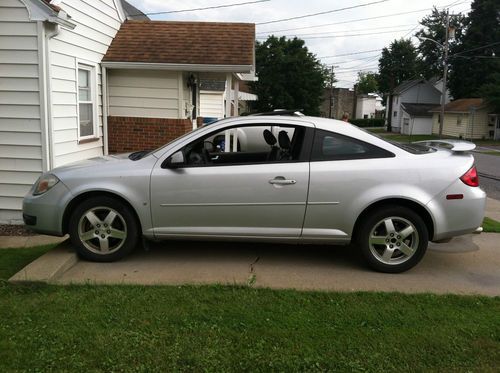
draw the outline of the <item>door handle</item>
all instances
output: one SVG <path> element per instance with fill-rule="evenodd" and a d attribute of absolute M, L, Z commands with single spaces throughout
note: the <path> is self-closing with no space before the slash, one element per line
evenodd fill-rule
<path fill-rule="evenodd" d="M 291 185 L 296 184 L 296 180 L 288 179 L 284 179 L 286 178 L 282 176 L 278 176 L 273 179 L 270 179 L 269 182 L 270 184 L 275 185 Z"/>

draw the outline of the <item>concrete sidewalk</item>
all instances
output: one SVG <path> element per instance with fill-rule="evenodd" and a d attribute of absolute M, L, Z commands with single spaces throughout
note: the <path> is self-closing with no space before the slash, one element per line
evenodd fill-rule
<path fill-rule="evenodd" d="M 485 216 L 493 219 L 500 222 L 500 201 L 495 199 L 489 198 L 487 198 Z"/>
<path fill-rule="evenodd" d="M 236 284 L 275 288 L 290 288 L 308 290 L 359 291 L 396 291 L 410 293 L 426 292 L 439 293 L 477 294 L 500 296 L 500 246 L 498 242 L 499 234 L 486 234 L 459 237 L 447 244 L 430 244 L 427 254 L 418 266 L 404 274 L 384 274 L 374 272 L 364 267 L 353 250 L 348 247 L 279 245 L 194 242 L 168 242 L 154 245 L 150 251 L 139 250 L 120 262 L 110 263 L 96 263 L 74 260 L 66 243 L 62 245 L 60 258 L 64 271 L 54 270 L 54 256 L 50 257 L 50 270 L 57 275 L 42 281 L 64 284 L 76 283 L 119 284 Z M 47 273 L 44 256 L 31 264 L 31 271 L 21 271 L 13 280 L 22 281 L 37 280 L 29 277 L 39 271 L 47 278 Z"/>
<path fill-rule="evenodd" d="M 66 240 L 70 236 L 58 237 L 42 235 L 35 235 L 33 236 L 0 236 L 0 249 L 11 248 L 23 248 L 54 244 L 60 243 Z"/>

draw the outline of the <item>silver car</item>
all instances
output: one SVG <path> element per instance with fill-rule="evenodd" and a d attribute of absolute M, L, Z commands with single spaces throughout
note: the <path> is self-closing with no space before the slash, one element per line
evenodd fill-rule
<path fill-rule="evenodd" d="M 137 246 L 141 237 L 150 240 L 177 239 L 228 240 L 328 244 L 355 244 L 371 267 L 382 272 L 402 272 L 416 265 L 422 258 L 430 241 L 442 242 L 458 235 L 480 231 L 484 213 L 486 195 L 479 187 L 473 156 L 468 152 L 474 148 L 474 144 L 457 140 L 446 140 L 429 143 L 398 144 L 392 143 L 344 122 L 321 118 L 291 115 L 269 115 L 228 118 L 193 131 L 156 150 L 95 158 L 54 169 L 40 177 L 23 201 L 24 222 L 37 232 L 60 236 L 68 233 L 79 255 L 91 261 L 113 261 L 124 257 Z"/>

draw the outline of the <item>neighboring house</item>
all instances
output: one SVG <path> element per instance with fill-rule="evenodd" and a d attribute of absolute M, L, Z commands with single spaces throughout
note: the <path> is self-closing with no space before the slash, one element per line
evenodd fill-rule
<path fill-rule="evenodd" d="M 132 150 L 160 145 L 193 128 L 192 121 L 199 112 L 199 94 L 196 83 L 203 74 L 213 74 L 234 83 L 234 90 L 238 87 L 238 73 L 254 72 L 254 25 L 242 24 L 197 23 L 137 21 L 132 19 L 148 19 L 145 15 L 125 2 L 118 0 L 65 0 L 61 1 L 27 0 L 1 0 L 0 5 L 0 222 L 18 221 L 21 217 L 22 199 L 41 173 L 67 163 L 103 155 L 111 151 Z"/>
<path fill-rule="evenodd" d="M 200 107 L 199 114 L 205 123 L 222 118 L 225 116 L 225 98 L 227 97 L 226 86 L 226 82 L 219 80 L 201 80 L 199 85 L 200 91 Z M 249 102 L 257 100 L 257 95 L 247 92 L 246 85 L 242 84 L 240 88 L 237 101 L 239 104 L 238 113 L 247 113 L 249 110 Z M 233 88 L 231 91 L 232 114 L 234 114 L 235 92 Z"/>
<path fill-rule="evenodd" d="M 374 93 L 370 93 L 357 96 L 356 105 L 356 112 L 355 119 L 365 119 L 374 118 L 377 116 L 377 112 L 381 111 L 385 109 L 382 103 L 382 98 L 378 94 Z"/>
<path fill-rule="evenodd" d="M 346 113 L 351 119 L 354 115 L 354 90 L 347 88 L 333 88 L 333 90 L 330 88 L 325 88 L 323 95 L 323 100 L 322 104 L 320 108 L 320 115 L 323 117 L 341 119 Z"/>
<path fill-rule="evenodd" d="M 402 122 L 401 133 L 408 135 L 413 135 L 432 134 L 432 113 L 428 110 L 434 109 L 436 105 L 434 104 L 425 104 L 405 103 L 401 103 L 402 117 Z"/>
<path fill-rule="evenodd" d="M 446 136 L 470 139 L 491 139 L 500 140 L 500 113 L 496 113 L 482 98 L 466 98 L 452 101 L 445 106 L 445 110 L 443 130 L 443 135 Z M 439 127 L 440 107 L 435 107 L 430 111 L 433 115 L 433 133 L 439 134 Z"/>
<path fill-rule="evenodd" d="M 403 112 L 402 105 L 403 103 L 412 104 L 426 104 L 439 105 L 441 101 L 441 92 L 433 86 L 435 84 L 424 79 L 417 79 L 404 82 L 395 88 L 392 100 L 392 113 L 388 112 L 389 108 L 389 104 L 387 104 L 386 118 L 391 117 L 391 126 L 393 132 L 401 132 L 403 124 Z M 426 133 L 431 134 L 431 123 L 429 120 L 427 131 Z"/>

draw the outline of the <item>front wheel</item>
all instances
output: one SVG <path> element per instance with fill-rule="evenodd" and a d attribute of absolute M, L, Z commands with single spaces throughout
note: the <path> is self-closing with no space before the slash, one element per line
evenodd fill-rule
<path fill-rule="evenodd" d="M 138 225 L 134 216 L 128 208 L 121 202 L 113 198 L 105 196 L 89 198 L 76 207 L 70 218 L 69 229 L 71 240 L 79 256 L 88 260 L 100 262 L 109 262 L 121 259 L 133 250 L 137 244 L 139 235 L 138 230 Z"/>
<path fill-rule="evenodd" d="M 380 272 L 395 273 L 403 272 L 415 266 L 422 258 L 426 251 L 428 244 L 428 230 L 424 222 L 420 216 L 408 208 L 400 206 L 387 206 L 372 213 L 363 220 L 359 229 L 357 240 L 363 255 L 370 267 Z"/>

